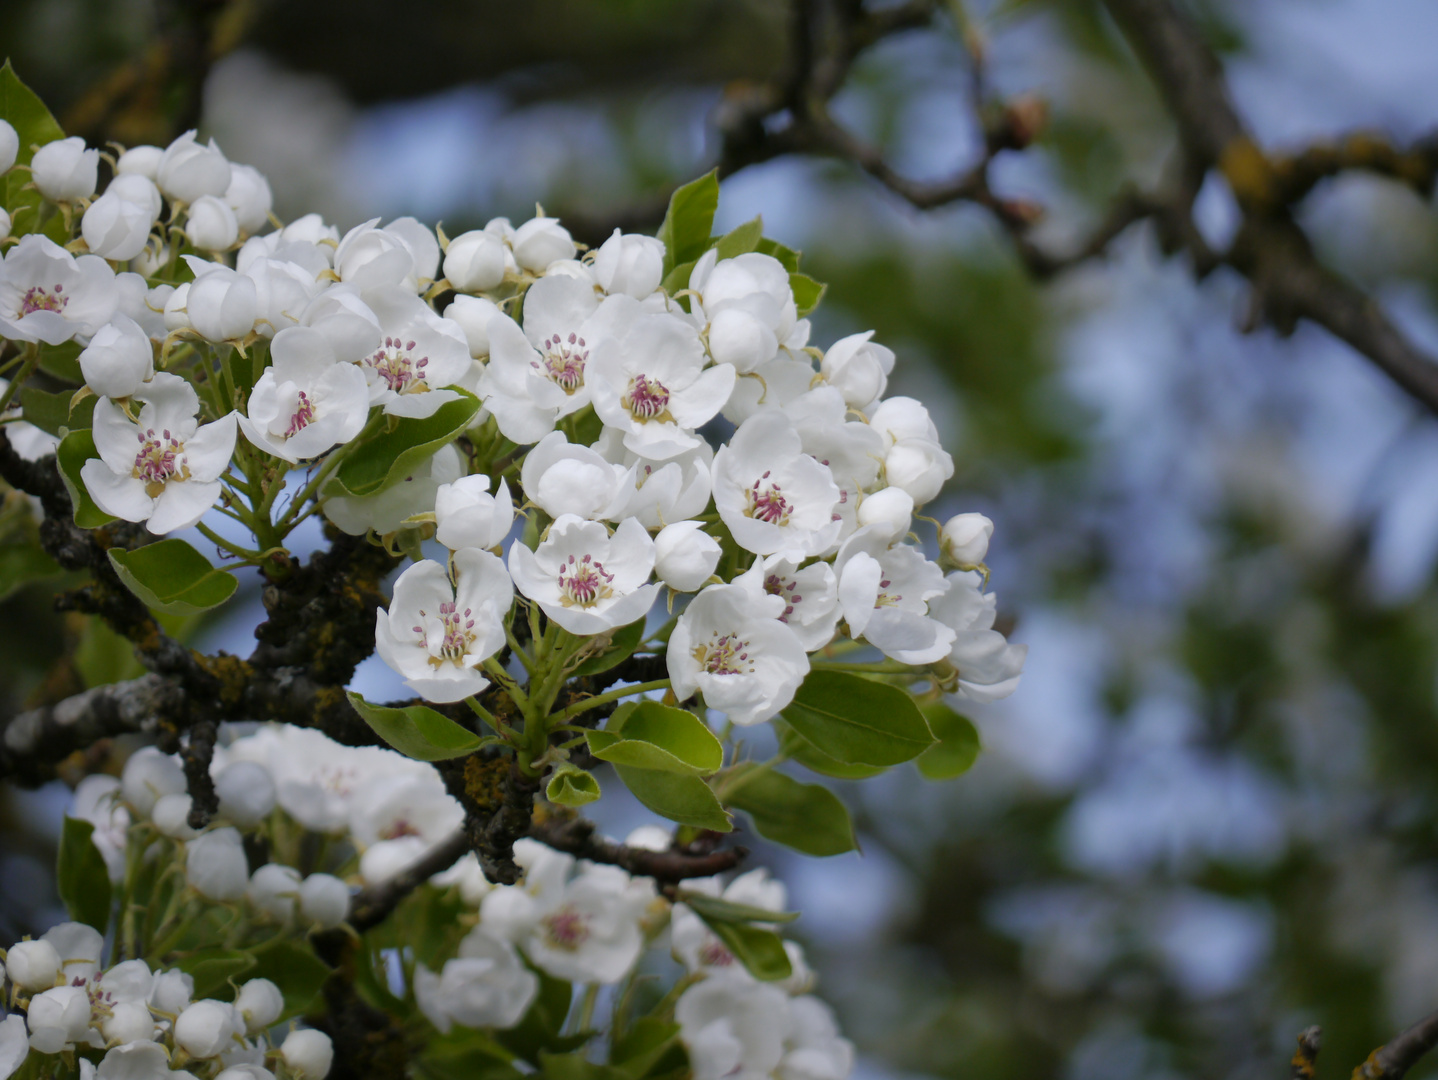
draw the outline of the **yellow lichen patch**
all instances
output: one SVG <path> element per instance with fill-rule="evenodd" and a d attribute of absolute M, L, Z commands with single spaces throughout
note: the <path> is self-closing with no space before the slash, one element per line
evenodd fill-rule
<path fill-rule="evenodd" d="M 501 805 L 504 795 L 503 782 L 509 771 L 510 763 L 504 756 L 486 760 L 475 754 L 466 760 L 464 774 L 466 795 L 481 809 L 493 809 Z"/>
<path fill-rule="evenodd" d="M 223 653 L 211 657 L 192 651 L 192 655 L 199 666 L 216 679 L 220 686 L 219 694 L 220 702 L 229 709 L 240 704 L 254 676 L 253 668 L 248 662 L 239 657 Z"/>

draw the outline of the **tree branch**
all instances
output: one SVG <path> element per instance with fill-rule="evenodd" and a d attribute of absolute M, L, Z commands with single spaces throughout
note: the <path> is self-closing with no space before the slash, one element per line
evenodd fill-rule
<path fill-rule="evenodd" d="M 1297 1048 L 1290 1062 L 1290 1080 L 1314 1080 L 1317 1056 L 1321 1045 L 1321 1029 L 1317 1026 L 1311 1026 L 1300 1033 L 1297 1039 Z"/>
<path fill-rule="evenodd" d="M 596 823 L 577 816 L 568 818 L 553 818 L 533 824 L 528 835 L 554 849 L 594 862 L 618 866 L 633 875 L 649 877 L 661 884 L 671 884 L 694 878 L 710 876 L 730 870 L 739 865 L 748 854 L 747 849 L 738 846 L 715 851 L 693 852 L 673 849 L 658 851 L 627 846 L 596 836 Z"/>
<path fill-rule="evenodd" d="M 1383 1046 L 1375 1050 L 1363 1064 L 1353 1071 L 1353 1080 L 1400 1080 L 1419 1059 L 1438 1044 L 1438 1012 L 1434 1012 L 1402 1032 Z"/>
<path fill-rule="evenodd" d="M 361 890 L 352 900 L 348 922 L 358 932 L 362 933 L 376 926 L 389 916 L 404 898 L 435 875 L 449 869 L 469 851 L 469 839 L 462 828 L 398 874 L 377 885 Z"/>

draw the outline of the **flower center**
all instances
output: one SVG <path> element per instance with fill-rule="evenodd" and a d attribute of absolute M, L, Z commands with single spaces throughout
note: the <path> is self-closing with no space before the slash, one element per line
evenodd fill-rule
<path fill-rule="evenodd" d="M 557 334 L 544 340 L 542 361 L 532 361 L 532 365 L 568 394 L 572 394 L 584 385 L 584 371 L 588 353 L 585 340 L 571 332 L 566 339 Z"/>
<path fill-rule="evenodd" d="M 552 946 L 568 951 L 577 951 L 590 936 L 587 917 L 578 911 L 571 905 L 567 905 L 544 917 L 542 921 L 546 937 Z"/>
<path fill-rule="evenodd" d="M 698 957 L 701 965 L 709 967 L 729 967 L 736 961 L 733 953 L 719 941 L 711 937 L 707 940 L 699 950 Z"/>
<path fill-rule="evenodd" d="M 586 553 L 579 561 L 571 554 L 566 564 L 559 569 L 558 584 L 562 594 L 561 601 L 565 607 L 579 606 L 587 608 L 613 595 L 610 585 L 614 576 L 605 571 L 602 564 Z"/>
<path fill-rule="evenodd" d="M 291 416 L 289 425 L 285 432 L 285 437 L 291 437 L 314 421 L 315 417 L 314 405 L 303 391 L 299 391 L 297 404 L 295 412 Z"/>
<path fill-rule="evenodd" d="M 421 832 L 407 818 L 401 817 L 379 834 L 381 839 L 392 840 L 408 836 L 422 836 Z"/>
<path fill-rule="evenodd" d="M 154 499 L 163 492 L 168 481 L 177 477 L 182 480 L 189 479 L 190 471 L 183 457 L 184 445 L 173 437 L 168 429 L 164 430 L 158 436 L 153 428 L 137 434 L 141 447 L 135 458 L 132 475 L 145 483 L 146 494 Z"/>
<path fill-rule="evenodd" d="M 621 403 L 630 413 L 635 420 L 642 423 L 654 420 L 673 422 L 668 410 L 670 395 L 666 387 L 657 380 L 651 380 L 641 373 L 631 379 L 627 392 L 621 399 Z"/>
<path fill-rule="evenodd" d="M 49 291 L 43 286 L 31 286 L 22 296 L 19 312 L 21 317 L 37 311 L 46 311 L 61 313 L 68 303 L 69 298 L 62 295 L 64 285 L 56 284 Z"/>
<path fill-rule="evenodd" d="M 706 672 L 718 675 L 751 673 L 754 669 L 747 652 L 749 644 L 733 635 L 721 635 L 714 631 L 710 643 L 697 645 L 691 654 L 695 660 Z"/>
<path fill-rule="evenodd" d="M 787 623 L 788 616 L 794 612 L 796 605 L 802 602 L 802 596 L 794 593 L 797 581 L 788 581 L 776 574 L 772 574 L 765 578 L 764 587 L 766 594 L 780 596 L 785 600 L 786 606 L 783 612 L 779 617 L 779 621 Z"/>
<path fill-rule="evenodd" d="M 437 667 L 447 660 L 460 663 L 477 635 L 474 631 L 475 622 L 471 608 L 466 608 L 462 614 L 457 612 L 457 601 L 440 603 L 438 617 L 444 633 L 436 655 L 431 655 L 429 663 Z M 420 645 L 434 653 L 424 626 L 414 626 L 412 630 L 420 636 Z M 421 608 L 420 615 L 427 616 L 426 612 Z"/>
<path fill-rule="evenodd" d="M 398 394 L 426 392 L 430 389 L 424 370 L 429 361 L 426 356 L 415 360 L 411 354 L 416 348 L 416 342 L 412 340 L 405 342 L 399 337 L 386 337 L 383 345 L 368 362 L 391 391 Z"/>
<path fill-rule="evenodd" d="M 744 511 L 746 516 L 780 526 L 787 526 L 792 508 L 786 498 L 782 496 L 780 486 L 771 482 L 766 483 L 771 474 L 767 471 L 752 486 L 746 493 L 746 507 Z"/>
<path fill-rule="evenodd" d="M 886 592 L 880 592 L 875 603 L 875 607 L 885 607 L 896 606 L 903 598 L 901 594 L 895 594 L 891 595 Z M 880 590 L 887 590 L 892 584 L 889 579 L 882 579 L 879 584 Z"/>

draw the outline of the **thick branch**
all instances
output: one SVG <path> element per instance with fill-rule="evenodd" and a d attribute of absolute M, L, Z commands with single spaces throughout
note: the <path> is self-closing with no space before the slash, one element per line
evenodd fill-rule
<path fill-rule="evenodd" d="M 1297 1039 L 1297 1048 L 1290 1062 L 1290 1080 L 1314 1080 L 1317 1056 L 1321 1046 L 1321 1029 L 1317 1026 L 1311 1026 L 1300 1033 Z"/>
<path fill-rule="evenodd" d="M 710 876 L 733 869 L 749 854 L 742 846 L 709 852 L 691 853 L 674 849 L 659 851 L 631 847 L 595 836 L 596 824 L 584 818 L 574 817 L 536 822 L 528 832 L 531 837 L 557 850 L 594 862 L 618 866 L 633 875 L 651 877 L 661 884 L 670 884 L 689 879 Z"/>
<path fill-rule="evenodd" d="M 469 840 L 464 830 L 459 830 L 397 875 L 383 882 L 360 891 L 352 901 L 348 923 L 361 934 L 382 922 L 399 904 L 404 898 L 435 875 L 449 869 L 469 851 Z"/>
<path fill-rule="evenodd" d="M 1434 1012 L 1404 1031 L 1371 1054 L 1365 1063 L 1353 1072 L 1354 1080 L 1400 1080 L 1419 1059 L 1438 1044 L 1438 1012 Z"/>

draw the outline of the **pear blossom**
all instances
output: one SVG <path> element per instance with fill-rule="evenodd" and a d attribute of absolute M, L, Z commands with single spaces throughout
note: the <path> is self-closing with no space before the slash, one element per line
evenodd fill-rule
<path fill-rule="evenodd" d="M 921 665 L 936 662 L 949 652 L 956 631 L 930 616 L 927 602 L 948 589 L 942 570 L 911 545 L 891 543 L 889 528 L 883 525 L 863 527 L 845 542 L 834 563 L 839 582 L 839 599 L 851 637 L 863 638 L 892 658 L 906 664 Z"/>
<path fill-rule="evenodd" d="M 508 240 L 519 268 L 535 273 L 543 273 L 553 262 L 574 259 L 577 250 L 570 235 L 555 218 L 537 217 L 521 225 Z"/>
<path fill-rule="evenodd" d="M 174 1025 L 174 1039 L 177 1046 L 192 1057 L 204 1059 L 216 1057 L 230 1045 L 236 1035 L 243 1031 L 243 1023 L 233 1005 L 215 1000 L 203 999 L 187 1006 L 176 1019 Z"/>
<path fill-rule="evenodd" d="M 54 926 L 41 937 L 52 945 L 62 959 L 61 980 L 70 984 L 87 984 L 98 971 L 104 940 L 100 932 L 84 923 L 66 922 Z"/>
<path fill-rule="evenodd" d="M 235 900 L 244 895 L 249 881 L 248 868 L 240 833 L 232 827 L 223 827 L 206 833 L 187 843 L 185 855 L 186 878 L 190 885 L 207 898 L 221 902 Z"/>
<path fill-rule="evenodd" d="M 363 360 L 361 366 L 369 387 L 370 404 L 381 406 L 387 415 L 421 418 L 430 416 L 446 402 L 458 399 L 458 392 L 448 389 L 469 371 L 471 364 L 467 340 L 457 325 L 439 316 L 421 300 L 395 287 L 366 292 L 365 301 L 378 317 L 384 340 L 373 354 Z"/>
<path fill-rule="evenodd" d="M 462 293 L 479 292 L 495 288 L 503 281 L 505 273 L 505 247 L 502 241 L 481 229 L 461 234 L 450 241 L 444 256 L 443 266 L 444 276 L 455 290 Z"/>
<path fill-rule="evenodd" d="M 526 455 L 521 472 L 521 481 L 527 498 L 553 517 L 570 514 L 589 519 L 602 519 L 614 516 L 618 501 L 624 493 L 625 468 L 605 460 L 595 449 L 569 443 L 566 435 L 559 430 L 544 436 Z"/>
<path fill-rule="evenodd" d="M 953 565 L 961 567 L 973 567 L 983 564 L 995 524 L 983 514 L 971 512 L 954 515 L 941 528 L 939 541 L 942 557 Z"/>
<path fill-rule="evenodd" d="M 460 327 L 469 346 L 471 356 L 477 360 L 488 357 L 490 352 L 488 325 L 491 318 L 502 313 L 494 302 L 484 297 L 458 295 L 444 311 L 444 316 Z"/>
<path fill-rule="evenodd" d="M 166 754 L 154 747 L 143 747 L 129 756 L 123 769 L 121 780 L 121 793 L 126 803 L 142 817 L 149 816 L 159 798 L 172 794 L 182 794 L 188 789 L 183 769 L 175 757 Z"/>
<path fill-rule="evenodd" d="M 169 1014 L 173 1016 L 181 1012 L 190 1003 L 194 989 L 194 980 L 191 975 L 178 969 L 172 969 L 155 974 L 149 998 L 149 1003 L 155 1011 Z"/>
<path fill-rule="evenodd" d="M 787 270 L 773 256 L 752 252 L 721 260 L 716 249 L 711 249 L 699 259 L 690 275 L 689 286 L 697 295 L 693 304 L 695 321 L 705 327 L 710 354 L 717 363 L 731 363 L 740 372 L 750 372 L 774 358 L 781 347 L 797 351 L 807 343 L 809 323 L 798 318 Z"/>
<path fill-rule="evenodd" d="M 55 985 L 61 970 L 61 957 L 50 942 L 44 940 L 21 941 L 11 947 L 5 958 L 9 978 L 17 986 L 32 993 L 51 988 Z"/>
<path fill-rule="evenodd" d="M 817 561 L 801 568 L 802 558 L 790 552 L 780 552 L 755 562 L 747 572 L 734 578 L 734 584 L 745 588 L 756 600 L 763 595 L 779 597 L 785 603 L 777 618 L 792 630 L 806 652 L 813 652 L 825 646 L 834 638 L 841 613 L 839 605 L 838 582 L 834 570 L 827 562 Z"/>
<path fill-rule="evenodd" d="M 106 1042 L 124 1044 L 139 1043 L 153 1039 L 156 1025 L 148 1006 L 144 1001 L 115 1002 L 109 1006 L 109 1015 L 99 1023 L 100 1032 Z"/>
<path fill-rule="evenodd" d="M 451 444 L 445 444 L 431 457 L 417 466 L 412 473 L 376 494 L 362 497 L 332 496 L 326 499 L 322 507 L 324 515 L 343 531 L 355 535 L 362 535 L 371 529 L 381 535 L 397 532 L 408 518 L 433 510 L 438 488 L 459 479 L 463 467 L 458 450 Z"/>
<path fill-rule="evenodd" d="M 76 136 L 50 142 L 36 150 L 31 161 L 31 176 L 36 187 L 44 197 L 52 202 L 73 202 L 91 197 L 96 190 L 99 155 L 98 149 L 87 149 L 83 138 Z"/>
<path fill-rule="evenodd" d="M 168 333 L 164 320 L 165 305 L 175 291 L 175 286 L 166 284 L 150 287 L 139 273 L 125 272 L 115 275 L 118 297 L 115 313 L 125 315 L 141 327 L 152 341 L 162 342 Z"/>
<path fill-rule="evenodd" d="M 836 512 L 841 493 L 829 468 L 803 452 L 800 436 L 787 416 L 777 410 L 760 412 L 744 422 L 714 457 L 713 478 L 715 506 L 739 546 L 762 556 L 781 550 L 795 550 L 807 555 L 818 554 L 833 544 L 839 535 L 842 519 Z"/>
<path fill-rule="evenodd" d="M 382 844 L 414 845 L 402 858 L 405 865 L 420 857 L 431 847 L 447 839 L 463 822 L 463 809 L 446 790 L 435 772 L 428 770 L 420 773 L 378 777 L 369 784 L 365 799 L 356 801 L 350 806 L 349 832 L 356 845 L 363 850 Z"/>
<path fill-rule="evenodd" d="M 902 488 L 888 487 L 863 497 L 858 506 L 856 521 L 859 526 L 882 526 L 891 542 L 901 539 L 910 532 L 915 505 L 913 497 Z"/>
<path fill-rule="evenodd" d="M 106 325 L 97 330 L 89 344 L 79 355 L 79 363 L 87 385 L 98 395 L 114 399 L 129 397 L 154 375 L 154 355 L 150 337 L 133 319 L 117 312 Z"/>
<path fill-rule="evenodd" d="M 354 365 L 337 362 L 326 336 L 311 327 L 291 326 L 277 333 L 271 345 L 272 364 L 257 380 L 247 402 L 248 416 L 240 415 L 237 421 L 252 445 L 292 463 L 318 457 L 334 446 L 356 438 L 368 420 L 369 390 L 363 372 Z"/>
<path fill-rule="evenodd" d="M 194 247 L 206 251 L 224 251 L 233 246 L 238 238 L 239 225 L 234 212 L 221 198 L 213 195 L 205 195 L 194 201 L 188 208 L 186 230 Z"/>
<path fill-rule="evenodd" d="M 955 473 L 951 455 L 936 441 L 920 439 L 905 439 L 895 442 L 884 458 L 884 473 L 888 484 L 905 489 L 918 505 L 928 502 L 938 495 L 944 484 Z"/>
<path fill-rule="evenodd" d="M 235 164 L 231 166 L 230 182 L 223 195 L 224 202 L 233 212 L 240 230 L 247 234 L 253 233 L 262 228 L 268 219 L 273 203 L 273 196 L 269 183 L 262 173 L 250 166 Z"/>
<path fill-rule="evenodd" d="M 331 875 L 320 873 L 308 876 L 302 884 L 300 892 L 300 909 L 304 920 L 323 929 L 330 929 L 341 925 L 348 916 L 350 897 L 348 886 L 341 880 Z"/>
<path fill-rule="evenodd" d="M 109 877 L 116 885 L 121 881 L 125 868 L 125 850 L 127 842 L 127 831 L 131 821 L 130 814 L 120 800 L 120 782 L 117 778 L 102 774 L 95 774 L 82 780 L 76 788 L 69 816 L 89 822 L 93 827 L 91 841 L 104 859 Z"/>
<path fill-rule="evenodd" d="M 1027 645 L 1008 643 L 1004 636 L 993 629 L 997 604 L 994 594 L 981 592 L 979 574 L 973 570 L 950 573 L 946 579 L 947 589 L 929 603 L 930 615 L 956 634 L 947 658 L 958 673 L 958 691 L 961 696 L 983 703 L 1008 697 L 1017 687 L 1027 652 Z"/>
<path fill-rule="evenodd" d="M 249 1033 L 254 1034 L 267 1028 L 277 1021 L 284 1010 L 284 999 L 277 985 L 268 979 L 258 978 L 246 981 L 241 987 L 235 1003 L 235 1008 L 240 1014 Z"/>
<path fill-rule="evenodd" d="M 163 152 L 153 177 L 158 187 L 170 198 L 186 204 L 192 203 L 204 196 L 224 196 L 231 179 L 231 166 L 212 138 L 207 147 L 197 142 L 195 130 L 190 130 L 171 142 Z"/>
<path fill-rule="evenodd" d="M 14 127 L 8 121 L 0 120 L 0 175 L 8 171 L 15 163 L 19 150 L 19 137 Z"/>
<path fill-rule="evenodd" d="M 441 486 L 435 495 L 436 540 L 452 550 L 468 547 L 491 549 L 503 543 L 512 528 L 515 515 L 513 503 L 506 480 L 501 476 L 495 493 L 489 494 L 490 478 L 482 474 L 475 474 Z"/>
<path fill-rule="evenodd" d="M 20 419 L 24 412 L 20 400 L 13 400 L 11 405 L 6 411 L 8 441 L 19 456 L 26 461 L 37 461 L 54 453 L 60 440 L 43 430 Z M 9 380 L 0 379 L 0 394 L 9 387 Z"/>
<path fill-rule="evenodd" d="M 12 222 L 10 214 L 2 208 L 0 208 L 0 241 L 8 238 L 11 232 Z"/>
<path fill-rule="evenodd" d="M 152 223 L 160 218 L 163 205 L 163 197 L 152 179 L 136 173 L 120 173 L 115 176 L 106 187 L 105 194 L 102 198 L 113 195 L 122 200 L 145 208 Z"/>
<path fill-rule="evenodd" d="M 32 997 L 26 1015 L 26 1021 L 30 1034 L 30 1047 L 43 1053 L 58 1053 L 84 1039 L 91 1022 L 91 1007 L 87 989 L 82 986 L 66 985 L 47 990 Z"/>
<path fill-rule="evenodd" d="M 157 179 L 159 167 L 164 157 L 164 148 L 148 145 L 140 145 L 126 149 L 116 161 L 115 171 L 117 175 L 139 175 L 153 182 Z"/>
<path fill-rule="evenodd" d="M 432 281 L 438 268 L 440 249 L 432 232 L 412 218 L 401 218 L 382 228 L 377 227 L 380 218 L 374 218 L 350 230 L 339 242 L 335 251 L 334 270 L 341 280 L 363 289 L 379 286 L 398 286 L 413 294 L 420 292 L 422 281 Z"/>
<path fill-rule="evenodd" d="M 256 869 L 249 881 L 245 894 L 251 905 L 258 911 L 278 923 L 286 923 L 293 918 L 299 893 L 301 879 L 298 871 L 291 867 L 275 863 L 269 863 Z"/>
<path fill-rule="evenodd" d="M 786 605 L 781 596 L 755 596 L 742 585 L 711 585 L 699 593 L 681 615 L 670 638 L 666 658 L 674 692 L 681 701 L 701 691 L 707 706 L 725 713 L 734 724 L 745 726 L 765 721 L 787 706 L 810 668 L 804 647 L 793 630 L 778 619 Z"/>
<path fill-rule="evenodd" d="M 144 521 L 156 535 L 191 527 L 218 499 L 221 486 L 219 478 L 229 466 L 236 435 L 234 413 L 200 427 L 194 418 L 199 406 L 195 389 L 181 377 L 162 372 L 134 392 L 133 398 L 142 404 L 136 423 L 107 397 L 100 397 L 95 407 L 93 432 L 100 458 L 86 461 L 80 475 L 96 504 L 107 513 L 128 521 Z"/>
<path fill-rule="evenodd" d="M 663 242 L 655 238 L 636 234 L 622 234 L 618 228 L 595 252 L 592 269 L 595 280 L 606 293 L 622 293 L 642 301 L 658 289 L 662 281 L 665 250 Z"/>
<path fill-rule="evenodd" d="M 26 1060 L 30 1049 L 25 1019 L 17 1013 L 13 1013 L 0 1022 L 0 1080 L 6 1080 L 16 1072 Z"/>
<path fill-rule="evenodd" d="M 270 814 L 276 804 L 276 787 L 270 772 L 258 763 L 237 760 L 215 771 L 214 782 L 221 815 L 231 823 L 241 827 L 248 827 L 257 824 Z"/>
<path fill-rule="evenodd" d="M 189 825 L 189 817 L 192 806 L 191 797 L 185 793 L 164 795 L 157 800 L 151 815 L 152 823 L 161 834 L 177 840 L 190 840 L 199 837 L 200 831 Z"/>
<path fill-rule="evenodd" d="M 146 245 L 155 219 L 148 206 L 124 198 L 112 189 L 96 199 L 86 210 L 81 221 L 81 233 L 91 254 L 108 259 L 127 261 L 139 255 Z"/>
<path fill-rule="evenodd" d="M 259 297 L 254 279 L 218 263 L 212 263 L 189 255 L 186 260 L 197 276 L 189 284 L 183 306 L 189 325 L 201 338 L 216 343 L 242 340 L 253 330 L 259 314 Z"/>
<path fill-rule="evenodd" d="M 655 573 L 666 585 L 678 592 L 694 592 L 703 586 L 714 573 L 723 552 L 719 543 L 704 530 L 701 521 L 677 521 L 666 526 L 654 537 L 655 553 Z"/>
<path fill-rule="evenodd" d="M 397 579 L 389 610 L 376 612 L 377 652 L 386 663 L 405 678 L 406 685 L 426 699 L 438 702 L 459 701 L 485 688 L 489 681 L 475 669 L 482 661 L 495 654 L 505 644 L 504 621 L 513 600 L 513 584 L 502 562 L 489 552 L 467 547 L 453 554 L 454 583 L 442 565 L 428 560 L 413 564 Z"/>
<path fill-rule="evenodd" d="M 721 414 L 737 426 L 762 408 L 784 408 L 814 388 L 816 371 L 807 356 L 795 356 L 782 351 L 778 356 L 736 380 L 735 387 Z"/>
<path fill-rule="evenodd" d="M 850 335 L 834 343 L 825 353 L 820 365 L 820 375 L 841 393 L 847 406 L 862 411 L 882 397 L 887 386 L 887 378 L 893 371 L 895 356 L 893 351 L 872 341 L 873 331 Z"/>
<path fill-rule="evenodd" d="M 32 233 L 22 237 L 0 263 L 0 334 L 16 341 L 58 344 L 76 337 L 87 339 L 109 320 L 119 299 L 113 271 L 99 255 L 74 256 L 46 237 Z"/>
<path fill-rule="evenodd" d="M 294 1075 L 305 1080 L 322 1080 L 329 1073 L 333 1059 L 333 1045 L 328 1035 L 313 1029 L 300 1029 L 291 1032 L 280 1046 L 281 1058 Z"/>
<path fill-rule="evenodd" d="M 338 284 L 319 292 L 303 309 L 299 317 L 300 325 L 311 327 L 324 334 L 329 341 L 336 357 L 344 362 L 359 363 L 378 350 L 383 337 L 378 316 L 364 301 L 359 291 L 352 286 Z"/>
<path fill-rule="evenodd" d="M 675 1016 L 696 1080 L 719 1080 L 736 1076 L 754 1080 L 771 1075 L 782 1060 L 790 1022 L 790 1001 L 783 991 L 771 985 L 715 973 L 686 989 L 675 1005 Z"/>
<path fill-rule="evenodd" d="M 626 473 L 620 484 L 617 500 L 611 507 L 607 520 L 618 522 L 633 516 L 651 530 L 702 514 L 710 502 L 713 450 L 703 441 L 693 449 L 661 462 L 643 458 L 624 447 L 622 432 L 607 428 L 592 448 L 607 460 L 625 467 Z"/>
<path fill-rule="evenodd" d="M 832 1010 L 823 1002 L 813 996 L 805 995 L 790 1000 L 790 1024 L 785 1040 L 785 1051 L 778 1067 L 778 1075 L 788 1080 L 845 1080 L 852 1070 L 855 1054 L 853 1045 L 840 1035 Z"/>
<path fill-rule="evenodd" d="M 533 552 L 518 541 L 509 550 L 509 570 L 519 591 L 539 604 L 549 618 L 574 634 L 593 635 L 632 623 L 646 614 L 659 588 L 648 583 L 655 562 L 655 546 L 644 527 L 632 518 L 622 523 L 611 537 L 605 525 L 570 514 L 561 514 L 551 526 L 547 537 Z"/>
<path fill-rule="evenodd" d="M 752 977 L 723 942 L 687 904 L 679 903 L 674 906 L 671 917 L 671 940 L 673 952 L 690 973 L 726 972 L 741 980 L 754 981 Z M 770 878 L 766 869 L 759 868 L 738 876 L 725 887 L 717 878 L 696 879 L 685 883 L 685 890 L 724 899 L 732 903 L 779 912 L 785 911 L 787 891 L 782 882 Z"/>
<path fill-rule="evenodd" d="M 513 945 L 480 925 L 471 930 L 461 942 L 458 956 L 446 962 L 438 976 L 422 964 L 415 965 L 414 988 L 419 1008 L 441 1033 L 449 1033 L 454 1023 L 473 1028 L 492 1028 L 502 1030 L 514 1027 L 524 1016 L 538 994 L 539 978 L 524 965 Z"/>

